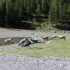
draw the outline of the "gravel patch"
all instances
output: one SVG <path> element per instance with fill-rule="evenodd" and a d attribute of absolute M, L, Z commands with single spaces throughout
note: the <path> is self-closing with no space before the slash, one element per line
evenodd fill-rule
<path fill-rule="evenodd" d="M 40 36 L 46 36 L 47 35 L 48 36 L 57 35 L 55 34 L 59 35 L 67 34 L 68 33 L 63 33 L 63 31 L 58 31 L 55 33 L 51 30 L 52 31 L 46 31 L 48 30 L 44 31 L 40 30 L 41 31 L 37 30 L 27 30 L 15 29 L 5 29 L 7 28 L 3 29 L 5 28 L 0 28 L 0 38 L 15 37 L 26 37 L 30 35 L 32 33 L 34 33 Z"/>
<path fill-rule="evenodd" d="M 65 58 L 59 57 L 61 58 L 56 57 L 52 57 L 50 56 L 51 57 L 46 56 L 48 57 L 39 58 L 35 58 L 29 57 L 22 55 L 18 55 L 6 53 L 0 53 L 0 70 L 70 70 L 70 58 Z"/>

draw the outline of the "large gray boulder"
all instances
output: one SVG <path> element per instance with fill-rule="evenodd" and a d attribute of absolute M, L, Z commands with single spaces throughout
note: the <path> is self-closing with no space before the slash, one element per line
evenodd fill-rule
<path fill-rule="evenodd" d="M 18 45 L 23 47 L 24 46 L 29 46 L 30 44 L 39 43 L 44 43 L 44 42 L 43 38 L 40 37 L 35 34 L 32 35 L 27 37 L 21 40 Z"/>
<path fill-rule="evenodd" d="M 32 42 L 27 38 L 25 38 L 21 40 L 18 45 L 23 47 L 24 46 L 29 46 Z"/>

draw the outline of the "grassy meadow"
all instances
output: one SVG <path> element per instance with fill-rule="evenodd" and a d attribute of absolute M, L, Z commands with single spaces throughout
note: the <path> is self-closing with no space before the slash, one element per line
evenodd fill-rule
<path fill-rule="evenodd" d="M 51 43 L 48 44 L 47 42 L 49 41 L 45 41 L 45 43 L 33 44 L 28 47 L 19 47 L 17 43 L 15 44 L 4 46 L 5 45 L 1 46 L 0 47 L 0 52 L 6 52 L 14 54 L 24 55 L 32 57 L 40 57 L 49 56 L 62 57 L 70 57 L 70 39 L 66 39 L 65 41 L 63 40 L 51 40 Z"/>

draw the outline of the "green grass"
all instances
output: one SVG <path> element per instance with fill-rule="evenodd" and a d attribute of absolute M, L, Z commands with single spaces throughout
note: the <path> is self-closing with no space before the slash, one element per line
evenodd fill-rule
<path fill-rule="evenodd" d="M 0 52 L 6 52 L 14 54 L 24 55 L 32 57 L 38 57 L 49 56 L 62 57 L 70 57 L 70 40 L 64 40 L 66 41 L 62 40 L 51 40 L 53 41 L 49 44 L 47 44 L 47 40 L 45 43 L 35 44 L 34 44 L 29 47 L 25 47 L 20 49 L 20 47 L 19 49 L 17 44 L 13 44 L 12 46 L 7 46 L 7 48 L 10 47 L 14 48 L 13 47 L 13 46 L 17 46 L 18 49 L 14 49 L 13 51 L 13 49 L 7 50 L 0 50 Z M 2 46 L 0 46 L 0 47 L 4 47 Z M 5 46 L 5 48 L 6 48 L 6 47 Z"/>

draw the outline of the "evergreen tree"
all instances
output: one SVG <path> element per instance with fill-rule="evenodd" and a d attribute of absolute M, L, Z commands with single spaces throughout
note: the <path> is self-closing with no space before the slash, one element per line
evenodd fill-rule
<path fill-rule="evenodd" d="M 55 22 L 57 22 L 58 24 L 59 20 L 59 0 L 55 0 Z"/>
<path fill-rule="evenodd" d="M 47 5 L 47 0 L 42 0 L 41 7 L 42 5 L 42 13 L 46 13 L 47 11 L 47 7 L 48 3 Z"/>
<path fill-rule="evenodd" d="M 70 22 L 70 4 L 69 2 L 67 10 L 68 12 L 68 19 Z"/>
<path fill-rule="evenodd" d="M 48 15 L 49 19 L 50 22 L 55 22 L 55 10 L 56 4 L 55 2 L 54 4 L 55 0 L 52 0 L 49 12 L 49 17 Z"/>
<path fill-rule="evenodd" d="M 59 0 L 59 21 L 62 22 L 63 18 L 63 0 Z"/>
<path fill-rule="evenodd" d="M 5 24 L 5 20 L 6 12 L 6 2 L 7 1 L 3 0 L 1 1 L 0 2 L 0 23 L 1 23 Z"/>
<path fill-rule="evenodd" d="M 30 8 L 30 12 L 33 13 L 35 13 L 36 7 L 36 1 L 35 0 L 31 0 Z"/>
<path fill-rule="evenodd" d="M 68 7 L 66 3 L 64 3 L 63 6 L 63 20 L 66 20 L 68 15 L 66 14 L 68 13 L 67 8 Z"/>
<path fill-rule="evenodd" d="M 36 10 L 37 15 L 38 14 L 41 14 L 41 7 L 39 3 Z"/>
<path fill-rule="evenodd" d="M 29 0 L 27 2 L 27 12 L 30 12 L 30 5 L 31 1 Z"/>

